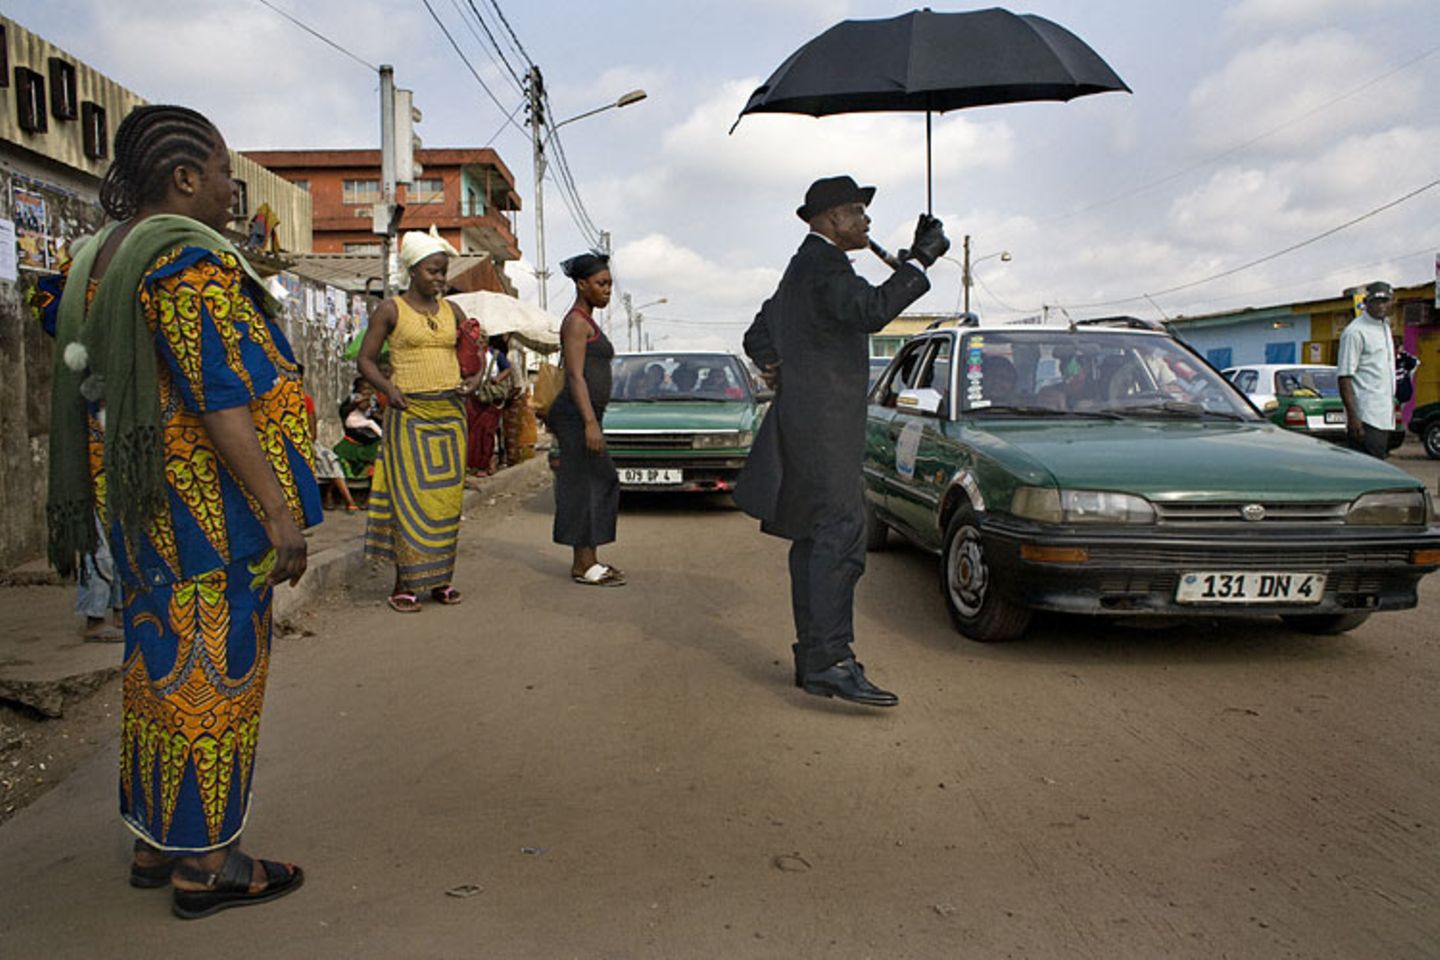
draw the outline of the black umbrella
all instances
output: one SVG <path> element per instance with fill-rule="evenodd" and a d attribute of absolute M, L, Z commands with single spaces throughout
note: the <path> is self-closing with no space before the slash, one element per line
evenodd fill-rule
<path fill-rule="evenodd" d="M 968 107 L 1026 101 L 1066 101 L 1083 95 L 1130 89 L 1087 44 L 1062 27 L 1042 17 L 996 9 L 938 14 L 926 9 L 883 20 L 844 20 L 794 52 L 751 96 L 740 115 L 770 112 L 818 116 L 871 111 L 922 111 L 926 112 L 927 163 L 927 205 L 933 210 L 930 168 L 930 114 Z"/>

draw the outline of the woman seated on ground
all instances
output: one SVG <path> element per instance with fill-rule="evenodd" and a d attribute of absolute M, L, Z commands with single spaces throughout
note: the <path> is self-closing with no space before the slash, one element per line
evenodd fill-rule
<path fill-rule="evenodd" d="M 314 400 L 307 391 L 304 396 L 309 436 L 312 448 L 312 461 L 316 478 L 321 488 L 322 504 L 326 510 L 334 507 L 337 493 L 343 502 L 347 512 L 356 512 L 360 509 L 345 482 L 344 471 L 339 459 L 333 449 L 318 443 L 317 418 Z M 302 363 L 300 370 L 303 378 L 304 367 Z"/>
<path fill-rule="evenodd" d="M 383 434 L 381 426 L 374 418 L 379 412 L 373 387 L 362 378 L 356 378 L 351 395 L 339 408 L 345 436 L 333 447 L 348 480 L 368 479 L 373 473 Z"/>

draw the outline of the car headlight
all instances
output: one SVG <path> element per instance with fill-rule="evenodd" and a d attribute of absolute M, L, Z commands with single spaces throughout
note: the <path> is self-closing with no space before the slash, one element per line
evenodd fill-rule
<path fill-rule="evenodd" d="M 750 445 L 752 440 L 752 434 L 748 431 L 729 431 L 723 432 L 694 434 L 693 440 L 693 449 L 733 448 L 746 447 Z"/>
<path fill-rule="evenodd" d="M 1424 490 L 1378 492 L 1362 495 L 1350 504 L 1345 517 L 1346 524 L 1393 526 L 1418 526 L 1427 523 L 1427 500 Z"/>
<path fill-rule="evenodd" d="M 1012 513 L 1023 518 L 1046 523 L 1154 524 L 1155 512 L 1151 504 L 1142 497 L 1109 491 L 1060 489 L 1045 487 L 1022 487 L 1016 491 L 1012 501 Z"/>

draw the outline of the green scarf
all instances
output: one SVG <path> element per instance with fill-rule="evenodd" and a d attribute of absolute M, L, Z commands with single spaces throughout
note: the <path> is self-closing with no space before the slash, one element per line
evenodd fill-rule
<path fill-rule="evenodd" d="M 50 433 L 48 520 L 48 560 L 63 575 L 73 575 L 82 556 L 93 554 L 96 544 L 96 514 L 87 455 L 86 400 L 104 400 L 106 421 L 104 464 L 107 479 L 109 511 L 127 533 L 141 534 L 166 506 L 163 440 L 158 380 L 159 356 L 137 294 L 148 270 L 162 254 L 183 247 L 198 247 L 234 256 L 260 292 L 261 309 L 272 318 L 280 316 L 281 305 L 265 288 L 259 276 L 228 240 L 204 224 L 183 216 L 164 214 L 146 218 L 132 229 L 113 256 L 88 312 L 84 304 L 95 260 L 118 225 L 111 225 L 76 252 L 58 311 Z M 75 343 L 85 348 L 83 357 L 76 357 Z"/>

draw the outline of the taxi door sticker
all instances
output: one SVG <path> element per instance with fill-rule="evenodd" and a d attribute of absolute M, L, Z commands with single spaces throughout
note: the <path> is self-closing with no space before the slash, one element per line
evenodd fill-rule
<path fill-rule="evenodd" d="M 896 470 L 899 475 L 908 479 L 913 479 L 917 455 L 924 424 L 916 419 L 905 424 L 897 440 L 895 457 Z"/>
<path fill-rule="evenodd" d="M 984 398 L 983 387 L 983 338 L 977 336 L 969 339 L 965 370 L 966 374 L 966 399 L 971 410 L 990 406 L 991 402 Z"/>

